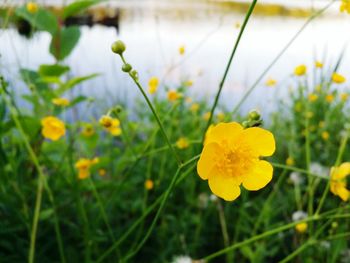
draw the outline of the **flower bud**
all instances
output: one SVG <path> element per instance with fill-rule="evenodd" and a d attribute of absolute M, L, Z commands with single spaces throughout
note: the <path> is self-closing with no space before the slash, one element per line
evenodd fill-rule
<path fill-rule="evenodd" d="M 249 120 L 259 120 L 260 118 L 261 117 L 259 112 L 255 110 L 254 110 L 250 111 L 250 112 L 248 116 Z"/>
<path fill-rule="evenodd" d="M 115 41 L 112 45 L 111 48 L 113 52 L 117 54 L 122 55 L 122 54 L 125 50 L 126 49 L 125 45 L 122 41 L 118 40 L 119 41 Z"/>
<path fill-rule="evenodd" d="M 127 73 L 131 71 L 132 70 L 132 66 L 129 64 L 127 63 L 122 66 L 122 71 L 126 72 Z"/>
<path fill-rule="evenodd" d="M 131 75 L 134 79 L 138 79 L 138 72 L 136 70 L 132 70 L 130 73 Z"/>

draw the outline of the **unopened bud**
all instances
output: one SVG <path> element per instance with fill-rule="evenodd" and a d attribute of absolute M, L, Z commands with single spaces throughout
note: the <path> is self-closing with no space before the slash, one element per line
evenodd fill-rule
<path fill-rule="evenodd" d="M 125 50 L 126 49 L 125 45 L 122 41 L 118 40 L 119 41 L 115 41 L 112 45 L 111 48 L 113 52 L 117 54 L 122 55 L 122 54 Z"/>
<path fill-rule="evenodd" d="M 126 72 L 127 73 L 131 71 L 132 70 L 132 66 L 129 64 L 127 63 L 122 66 L 122 71 Z"/>

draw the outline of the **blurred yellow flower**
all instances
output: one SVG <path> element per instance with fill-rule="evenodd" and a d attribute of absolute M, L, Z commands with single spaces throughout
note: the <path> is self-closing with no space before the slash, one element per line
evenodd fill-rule
<path fill-rule="evenodd" d="M 34 2 L 31 1 L 26 4 L 26 8 L 28 12 L 33 14 L 37 12 L 38 10 L 38 4 Z"/>
<path fill-rule="evenodd" d="M 148 89 L 150 94 L 154 94 L 157 91 L 159 83 L 159 79 L 156 77 L 151 77 L 148 83 Z"/>
<path fill-rule="evenodd" d="M 189 143 L 188 139 L 184 137 L 180 137 L 177 141 L 176 144 L 177 148 L 182 149 L 188 148 L 189 144 Z"/>
<path fill-rule="evenodd" d="M 328 132 L 327 131 L 323 131 L 325 132 L 322 132 L 321 136 L 323 140 L 327 141 L 328 140 L 330 136 Z"/>
<path fill-rule="evenodd" d="M 185 51 L 185 46 L 183 45 L 181 45 L 178 50 L 180 55 L 184 55 Z"/>
<path fill-rule="evenodd" d="M 188 87 L 194 86 L 193 85 L 193 81 L 192 80 L 188 80 L 184 82 L 184 85 Z"/>
<path fill-rule="evenodd" d="M 239 29 L 241 26 L 240 22 L 235 22 L 234 27 L 237 29 Z"/>
<path fill-rule="evenodd" d="M 289 166 L 293 166 L 295 164 L 295 160 L 291 157 L 288 157 L 286 160 L 286 164 Z"/>
<path fill-rule="evenodd" d="M 265 83 L 266 86 L 270 87 L 274 87 L 277 83 L 278 82 L 274 79 L 270 78 L 268 78 Z"/>
<path fill-rule="evenodd" d="M 294 74 L 297 76 L 301 76 L 305 75 L 307 71 L 307 67 L 306 66 L 302 64 L 302 65 L 297 66 L 294 71 Z"/>
<path fill-rule="evenodd" d="M 70 102 L 68 99 L 64 98 L 54 98 L 53 100 L 52 98 L 52 103 L 56 105 L 57 106 L 67 106 L 71 103 Z"/>
<path fill-rule="evenodd" d="M 343 102 L 347 101 L 349 95 L 346 93 L 342 93 L 340 96 L 340 97 Z"/>
<path fill-rule="evenodd" d="M 320 121 L 319 123 L 319 127 L 322 128 L 325 126 L 325 122 L 324 121 Z"/>
<path fill-rule="evenodd" d="M 210 128 L 207 132 L 204 147 L 197 165 L 197 171 L 200 177 L 204 180 L 208 180 L 211 191 L 216 195 L 227 201 L 234 201 L 240 194 L 240 189 L 241 183 L 246 190 L 255 191 L 264 187 L 272 180 L 273 168 L 269 162 L 260 159 L 261 156 L 271 156 L 275 150 L 275 142 L 273 134 L 266 130 L 256 127 L 244 129 L 239 123 L 232 122 L 230 123 L 221 123 Z"/>
<path fill-rule="evenodd" d="M 332 81 L 335 83 L 340 84 L 345 82 L 346 80 L 347 79 L 343 76 L 335 72 L 332 74 Z"/>
<path fill-rule="evenodd" d="M 211 115 L 211 112 L 207 112 L 203 115 L 203 119 L 206 121 L 208 121 Z"/>
<path fill-rule="evenodd" d="M 295 228 L 298 233 L 302 233 L 301 234 L 306 232 L 307 230 L 307 228 L 308 226 L 306 222 L 301 222 L 303 223 L 298 223 L 295 227 Z"/>
<path fill-rule="evenodd" d="M 167 94 L 167 96 L 168 100 L 172 102 L 175 101 L 181 97 L 181 94 L 174 90 L 169 90 Z"/>
<path fill-rule="evenodd" d="M 102 168 L 98 170 L 99 175 L 103 177 L 104 176 L 106 175 L 106 170 Z"/>
<path fill-rule="evenodd" d="M 216 113 L 218 114 L 216 115 L 218 120 L 221 122 L 224 121 L 225 117 L 225 114 L 222 112 L 218 112 L 220 113 Z"/>
<path fill-rule="evenodd" d="M 90 136 L 94 135 L 95 131 L 93 125 L 89 123 L 87 124 L 85 124 L 83 129 L 82 131 L 82 135 L 85 137 L 92 137 Z"/>
<path fill-rule="evenodd" d="M 42 130 L 42 134 L 44 137 L 52 140 L 55 141 L 59 139 L 63 136 L 65 135 L 65 124 L 61 120 L 57 118 L 52 116 L 47 116 L 49 117 L 46 117 L 41 120 Z"/>
<path fill-rule="evenodd" d="M 190 111 L 195 112 L 197 112 L 199 109 L 200 105 L 197 103 L 193 103 L 190 108 Z"/>
<path fill-rule="evenodd" d="M 346 13 L 350 14 L 350 0 L 342 0 L 341 3 L 340 8 L 340 12 L 348 12 Z"/>
<path fill-rule="evenodd" d="M 318 95 L 317 95 L 313 93 L 312 93 L 308 95 L 308 100 L 311 102 L 313 102 L 317 100 L 318 99 Z"/>
<path fill-rule="evenodd" d="M 330 103 L 334 101 L 334 95 L 330 94 L 328 94 L 328 96 L 327 94 L 325 98 L 328 103 Z"/>
<path fill-rule="evenodd" d="M 323 68 L 323 63 L 319 61 L 315 61 L 315 67 L 318 68 Z"/>
<path fill-rule="evenodd" d="M 99 121 L 102 126 L 114 136 L 119 136 L 122 132 L 121 128 L 120 127 L 120 123 L 119 119 L 110 117 L 110 116 L 105 115 L 101 117 Z"/>
<path fill-rule="evenodd" d="M 144 185 L 147 190 L 152 190 L 154 187 L 154 182 L 150 179 L 148 179 L 146 180 Z"/>
<path fill-rule="evenodd" d="M 347 201 L 348 200 L 350 195 L 350 191 L 346 188 L 347 183 L 346 182 L 346 178 L 350 173 L 350 162 L 346 162 L 337 167 L 332 167 L 330 173 L 331 180 L 330 183 L 330 191 L 335 195 L 339 196 L 343 201 Z"/>
<path fill-rule="evenodd" d="M 90 159 L 84 158 L 80 158 L 75 164 L 76 169 L 78 169 L 78 178 L 82 180 L 88 178 L 90 175 L 90 167 L 93 165 L 97 164 L 99 161 L 99 159 L 98 158 Z"/>
<path fill-rule="evenodd" d="M 307 111 L 305 115 L 307 119 L 308 117 L 309 119 L 313 117 L 314 115 L 314 113 L 310 111 L 308 111 L 308 113 Z"/>

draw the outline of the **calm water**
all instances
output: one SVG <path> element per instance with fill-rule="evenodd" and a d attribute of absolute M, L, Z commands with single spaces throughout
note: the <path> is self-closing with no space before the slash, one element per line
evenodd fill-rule
<path fill-rule="evenodd" d="M 195 83 L 190 89 L 194 97 L 203 96 L 211 98 L 217 89 L 234 42 L 238 34 L 235 24 L 243 21 L 244 15 L 206 4 L 193 3 L 189 4 L 154 2 L 150 3 L 147 1 L 142 4 L 125 4 L 118 2 L 113 3 L 121 8 L 120 29 L 118 34 L 115 29 L 97 25 L 90 28 L 82 26 L 82 37 L 76 49 L 65 63 L 71 66 L 73 75 L 81 75 L 99 72 L 101 76 L 81 86 L 77 91 L 94 97 L 108 105 L 119 100 L 133 102 L 138 92 L 128 77 L 120 70 L 121 64 L 119 58 L 110 51 L 110 44 L 118 38 L 122 39 L 127 45 L 125 56 L 130 64 L 139 71 L 141 82 L 145 84 L 152 75 L 159 76 L 168 86 L 173 86 L 184 80 L 191 80 Z M 266 113 L 273 109 L 277 97 L 287 97 L 287 85 L 283 84 L 291 73 L 296 65 L 303 63 L 312 66 L 315 59 L 325 59 L 327 65 L 334 63 L 349 40 L 350 15 L 337 14 L 338 2 L 326 15 L 312 22 L 271 70 L 265 79 L 270 76 L 276 79 L 281 85 L 274 88 L 268 88 L 261 84 L 242 107 L 243 112 L 252 108 L 258 108 Z M 222 104 L 232 109 L 245 91 L 257 78 L 283 47 L 305 22 L 306 18 L 278 17 L 264 17 L 255 15 L 248 24 L 230 71 L 221 99 Z M 48 51 L 49 35 L 45 33 L 39 33 L 29 40 L 22 37 L 13 28 L 0 32 L 0 71 L 13 81 L 18 80 L 18 67 L 36 68 L 41 64 L 54 62 Z M 350 78 L 350 54 L 346 51 L 344 61 L 339 71 Z M 186 46 L 185 56 L 180 56 L 177 49 L 181 44 Z M 325 1 L 314 1 L 315 5 L 322 5 Z"/>

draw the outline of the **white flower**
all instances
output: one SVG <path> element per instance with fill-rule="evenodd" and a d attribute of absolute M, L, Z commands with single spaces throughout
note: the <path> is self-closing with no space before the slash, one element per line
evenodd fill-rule
<path fill-rule="evenodd" d="M 173 259 L 172 263 L 192 263 L 192 259 L 188 256 L 182 255 L 178 256 L 175 256 Z"/>
<path fill-rule="evenodd" d="M 292 172 L 290 175 L 290 179 L 293 184 L 296 185 L 300 185 L 304 182 L 304 178 L 302 177 L 300 173 L 296 172 Z"/>
<path fill-rule="evenodd" d="M 329 174 L 329 169 L 325 167 L 319 163 L 317 163 L 313 162 L 312 164 L 311 162 L 310 168 L 310 172 L 315 175 L 317 175 L 321 177 L 325 177 L 324 176 Z"/>
<path fill-rule="evenodd" d="M 217 196 L 216 196 L 212 194 L 211 194 L 209 198 L 210 200 L 210 201 L 214 202 L 218 200 Z"/>
<path fill-rule="evenodd" d="M 298 210 L 300 211 L 295 211 L 292 216 L 292 220 L 295 221 L 299 221 L 305 219 L 307 217 L 307 213 L 306 213 L 303 211 L 302 211 Z"/>

